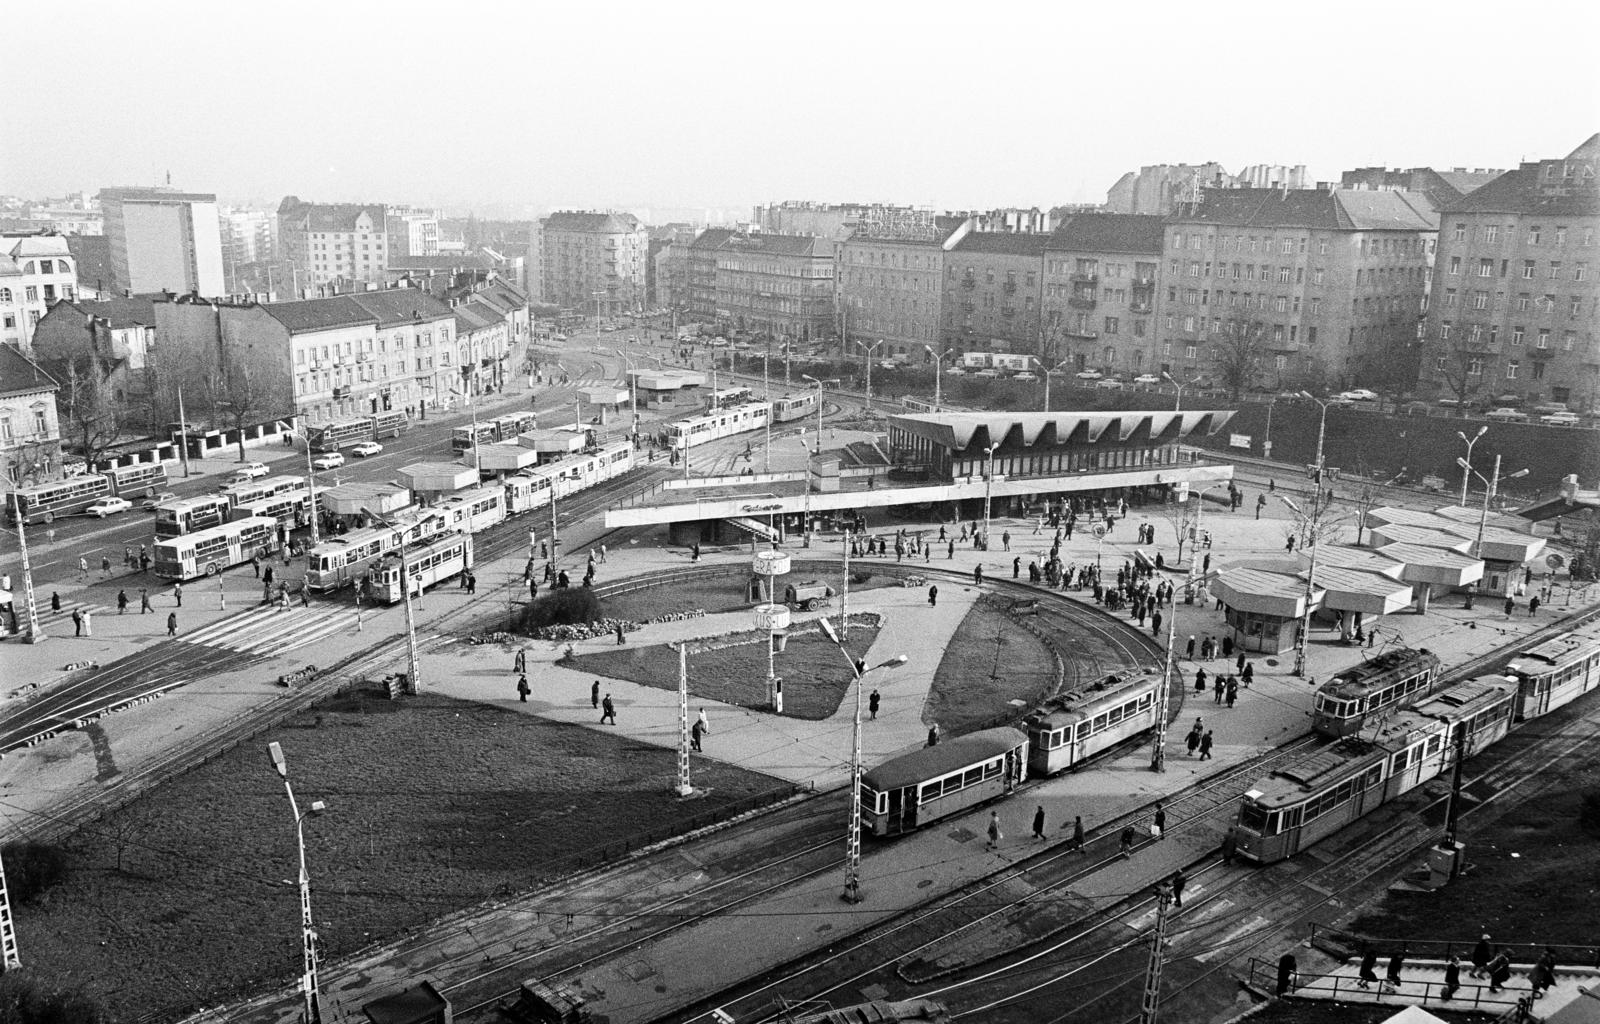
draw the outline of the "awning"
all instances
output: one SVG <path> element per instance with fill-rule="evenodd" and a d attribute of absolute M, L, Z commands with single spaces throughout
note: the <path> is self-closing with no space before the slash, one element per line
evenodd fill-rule
<path fill-rule="evenodd" d="M 1412 602 L 1411 586 L 1384 575 L 1340 567 L 1325 567 L 1319 564 L 1314 575 L 1315 584 L 1325 589 L 1322 606 L 1328 610 L 1356 612 L 1368 615 L 1386 615 L 1405 608 Z"/>

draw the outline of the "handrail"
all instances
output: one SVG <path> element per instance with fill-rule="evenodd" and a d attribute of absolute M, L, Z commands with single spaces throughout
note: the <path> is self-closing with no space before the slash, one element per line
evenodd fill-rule
<path fill-rule="evenodd" d="M 1460 1009 L 1481 1008 L 1517 1010 L 1523 998 L 1507 990 L 1490 993 L 1488 985 L 1465 979 L 1448 1000 L 1443 995 L 1443 981 L 1403 980 L 1397 994 L 1405 997 L 1408 1002 L 1418 1002 L 1417 987 L 1421 986 L 1420 1004 Z M 1384 993 L 1382 978 L 1371 988 L 1360 988 L 1357 977 L 1327 973 L 1310 973 L 1297 971 L 1287 995 L 1302 995 L 1308 991 L 1318 993 L 1308 998 L 1327 998 L 1351 1001 L 1366 999 L 1376 1002 Z M 1278 968 L 1275 962 L 1252 956 L 1249 962 L 1249 983 L 1258 990 L 1276 994 Z"/>
<path fill-rule="evenodd" d="M 1329 926 L 1319 926 L 1313 921 L 1308 941 L 1315 943 L 1319 940 L 1343 948 L 1353 950 L 1365 945 L 1377 949 L 1404 948 L 1412 958 L 1445 960 L 1453 953 L 1467 962 L 1478 939 L 1421 939 L 1376 937 Z M 1547 949 L 1556 953 L 1557 963 L 1588 966 L 1600 971 L 1600 946 L 1558 943 L 1525 942 L 1519 943 L 1496 942 L 1494 946 L 1496 952 L 1505 952 L 1517 963 L 1534 964 Z"/>

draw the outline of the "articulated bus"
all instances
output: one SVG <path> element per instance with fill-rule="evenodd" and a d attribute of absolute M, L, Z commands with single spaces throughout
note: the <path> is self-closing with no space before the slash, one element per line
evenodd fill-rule
<path fill-rule="evenodd" d="M 413 596 L 436 583 L 455 577 L 474 565 L 474 551 L 471 535 L 451 533 L 420 545 L 404 548 L 405 566 Z M 377 603 L 392 604 L 405 599 L 400 580 L 401 570 L 400 551 L 395 551 L 384 556 L 380 564 L 372 569 L 368 595 Z"/>
<path fill-rule="evenodd" d="M 306 479 L 298 476 L 281 475 L 225 486 L 220 493 L 235 507 L 297 491 L 304 491 L 307 486 Z"/>
<path fill-rule="evenodd" d="M 374 425 L 371 417 L 360 417 L 326 424 L 309 426 L 307 430 L 308 441 L 313 450 L 324 453 L 336 452 L 341 449 L 373 438 Z"/>
<path fill-rule="evenodd" d="M 253 517 L 228 523 L 224 525 L 156 542 L 153 549 L 154 571 L 158 578 L 186 581 L 204 576 L 214 576 L 230 568 L 250 561 L 256 554 L 276 547 L 278 526 L 276 519 Z"/>
<path fill-rule="evenodd" d="M 214 494 L 198 497 L 177 499 L 157 506 L 155 510 L 155 537 L 160 538 L 174 537 L 219 526 L 229 521 L 232 505 L 226 495 Z"/>
<path fill-rule="evenodd" d="M 131 500 L 136 497 L 148 497 L 166 489 L 169 481 L 165 464 L 160 462 L 134 464 L 111 469 L 104 474 L 108 480 L 112 493 L 119 497 Z"/>
<path fill-rule="evenodd" d="M 375 413 L 371 418 L 372 430 L 372 440 L 378 440 L 385 437 L 395 438 L 401 436 L 405 432 L 409 425 L 408 417 L 403 410 L 386 410 Z"/>
<path fill-rule="evenodd" d="M 110 483 L 104 475 L 87 474 L 16 490 L 5 499 L 7 521 L 13 525 L 20 519 L 29 525 L 40 522 L 49 523 L 63 516 L 78 514 L 101 498 L 110 495 Z"/>
<path fill-rule="evenodd" d="M 232 518 L 236 520 L 254 517 L 270 518 L 278 522 L 284 533 L 309 526 L 314 502 L 311 493 L 305 490 L 285 491 L 275 496 L 241 504 L 232 509 Z"/>

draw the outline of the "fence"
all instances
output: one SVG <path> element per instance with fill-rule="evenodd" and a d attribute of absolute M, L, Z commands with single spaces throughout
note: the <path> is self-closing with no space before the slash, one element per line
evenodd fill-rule
<path fill-rule="evenodd" d="M 1488 985 L 1467 980 L 1446 999 L 1443 981 L 1402 980 L 1402 993 L 1409 999 L 1417 999 L 1420 1005 L 1462 1010 L 1473 1009 L 1507 1013 L 1506 1020 L 1522 1019 L 1517 1015 L 1527 999 L 1506 991 L 1490 993 Z M 1286 994 L 1319 999 L 1376 1002 L 1382 991 L 1381 980 L 1369 988 L 1359 987 L 1355 976 L 1296 972 L 1294 987 Z M 1278 969 L 1276 963 L 1252 956 L 1249 962 L 1249 984 L 1258 990 L 1276 992 Z"/>
<path fill-rule="evenodd" d="M 1443 961 L 1453 954 L 1468 962 L 1478 939 L 1399 939 L 1374 937 L 1312 923 L 1309 941 L 1328 952 L 1343 955 L 1352 955 L 1364 946 L 1382 950 L 1399 948 L 1405 950 L 1409 957 Z M 1506 952 L 1514 961 L 1532 965 L 1548 949 L 1555 953 L 1558 964 L 1590 967 L 1600 970 L 1600 946 L 1591 945 L 1530 943 L 1495 943 L 1496 952 Z"/>

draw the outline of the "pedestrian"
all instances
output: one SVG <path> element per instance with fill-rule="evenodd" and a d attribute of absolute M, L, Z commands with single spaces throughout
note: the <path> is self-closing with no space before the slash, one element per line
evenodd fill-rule
<path fill-rule="evenodd" d="M 600 723 L 603 724 L 609 719 L 612 725 L 616 725 L 614 704 L 611 696 L 608 692 L 601 702 L 602 712 Z"/>
<path fill-rule="evenodd" d="M 1530 986 L 1534 999 L 1542 998 L 1546 991 L 1553 986 L 1554 982 L 1555 955 L 1553 949 L 1547 946 L 1530 975 Z"/>
<path fill-rule="evenodd" d="M 111 566 L 109 556 L 102 555 L 101 566 L 103 577 L 109 577 Z"/>
<path fill-rule="evenodd" d="M 1191 730 L 1186 737 L 1186 744 L 1189 756 L 1195 756 L 1202 734 L 1197 730 Z"/>
<path fill-rule="evenodd" d="M 1037 839 L 1042 840 L 1046 838 L 1045 831 L 1045 813 L 1042 805 L 1038 805 L 1033 819 L 1033 833 Z"/>
<path fill-rule="evenodd" d="M 947 555 L 947 560 L 953 560 L 956 541 L 952 539 L 948 542 Z"/>
<path fill-rule="evenodd" d="M 1357 987 L 1364 989 L 1370 989 L 1373 983 L 1378 980 L 1375 968 L 1378 954 L 1369 947 L 1364 947 L 1359 969 Z"/>
<path fill-rule="evenodd" d="M 931 748 L 938 745 L 940 737 L 939 727 L 937 723 L 933 723 L 930 727 L 927 734 L 927 746 Z"/>
<path fill-rule="evenodd" d="M 269 585 L 273 584 L 275 570 L 271 565 L 267 565 L 263 573 L 262 577 L 264 584 Z"/>
<path fill-rule="evenodd" d="M 1232 831 L 1230 829 L 1224 836 L 1221 845 L 1221 856 L 1224 866 L 1230 866 L 1236 854 L 1237 841 Z"/>
<path fill-rule="evenodd" d="M 1404 953 L 1397 949 L 1389 958 L 1383 987 L 1390 991 L 1397 991 L 1402 983 L 1401 972 L 1404 961 Z"/>
<path fill-rule="evenodd" d="M 83 635 L 86 637 L 92 637 L 92 609 L 85 607 L 82 614 Z"/>
<path fill-rule="evenodd" d="M 514 656 L 512 672 L 519 674 L 525 673 L 527 665 L 526 648 L 519 648 Z"/>
<path fill-rule="evenodd" d="M 131 545 L 125 545 L 124 550 L 124 564 L 125 568 L 132 568 L 135 564 Z"/>
<path fill-rule="evenodd" d="M 1242 672 L 1244 670 L 1247 660 L 1246 656 L 1242 648 L 1238 653 L 1237 658 L 1235 663 L 1236 671 Z"/>
<path fill-rule="evenodd" d="M 309 607 L 310 603 L 310 593 L 309 586 L 303 582 L 300 589 L 301 607 Z"/>
<path fill-rule="evenodd" d="M 1020 579 L 1020 570 L 1021 566 L 1020 561 L 1020 556 L 1016 556 L 1013 561 L 1013 579 Z"/>
<path fill-rule="evenodd" d="M 1244 687 L 1249 687 L 1253 680 L 1254 673 L 1253 662 L 1247 662 L 1244 667 L 1241 674 L 1241 682 Z"/>
<path fill-rule="evenodd" d="M 151 562 L 151 556 L 142 550 L 139 556 L 140 569 L 141 573 L 148 573 Z"/>
<path fill-rule="evenodd" d="M 1530 617 L 1535 616 L 1541 602 L 1539 595 L 1536 594 L 1530 598 L 1528 605 L 1529 613 Z"/>
<path fill-rule="evenodd" d="M 1511 974 L 1508 954 L 1502 951 L 1490 961 L 1488 968 L 1489 979 L 1491 983 L 1489 991 L 1493 993 L 1498 993 L 1509 979 Z"/>
<path fill-rule="evenodd" d="M 1448 1000 L 1452 999 L 1454 994 L 1460 987 L 1460 964 L 1459 959 L 1455 954 L 1451 954 L 1448 958 L 1441 995 L 1441 999 Z"/>
<path fill-rule="evenodd" d="M 1276 992 L 1278 996 L 1286 995 L 1296 987 L 1297 960 L 1293 953 L 1285 953 L 1278 962 Z"/>
<path fill-rule="evenodd" d="M 469 596 L 475 594 L 476 588 L 476 574 L 469 571 L 465 573 L 467 585 L 467 592 Z"/>
<path fill-rule="evenodd" d="M 1206 687 L 1207 672 L 1201 667 L 1196 669 L 1194 678 L 1195 682 L 1194 686 L 1196 694 L 1204 694 Z"/>
<path fill-rule="evenodd" d="M 1377 641 L 1378 629 L 1375 627 L 1368 632 L 1367 647 L 1368 649 L 1372 649 Z"/>
<path fill-rule="evenodd" d="M 592 706 L 597 709 L 600 707 L 600 683 L 598 679 L 593 682 L 591 689 L 591 696 Z"/>
<path fill-rule="evenodd" d="M 62 607 L 61 600 L 58 592 L 53 591 L 51 597 L 51 610 L 55 613 L 59 613 Z"/>
<path fill-rule="evenodd" d="M 1164 839 L 1166 827 L 1166 813 L 1161 802 L 1157 801 L 1153 817 L 1152 837 L 1156 839 Z"/>
<path fill-rule="evenodd" d="M 1002 538 L 1003 542 L 1003 550 L 1009 551 L 1010 535 L 1008 530 L 1003 532 Z"/>
<path fill-rule="evenodd" d="M 600 561 L 604 565 L 608 559 L 608 552 L 607 547 L 603 542 L 599 547 Z"/>
<path fill-rule="evenodd" d="M 1213 746 L 1213 735 L 1212 730 L 1207 730 L 1202 737 L 1200 743 L 1200 760 L 1210 759 Z"/>
<path fill-rule="evenodd" d="M 1160 631 L 1162 621 L 1163 621 L 1162 613 L 1157 609 L 1151 613 L 1151 624 L 1152 636 L 1158 636 Z"/>
<path fill-rule="evenodd" d="M 1135 836 L 1135 831 L 1132 825 L 1126 826 L 1121 834 L 1120 840 L 1119 855 L 1123 857 L 1130 856 L 1133 848 Z"/>
<path fill-rule="evenodd" d="M 527 698 L 531 690 L 525 673 L 519 675 L 516 687 L 520 702 L 527 702 Z"/>
<path fill-rule="evenodd" d="M 938 590 L 936 585 L 929 586 L 928 596 L 928 600 L 930 607 L 936 607 L 937 602 Z"/>
<path fill-rule="evenodd" d="M 1469 977 L 1476 979 L 1484 977 L 1487 972 L 1487 967 L 1493 956 L 1493 949 L 1490 943 L 1491 935 L 1484 932 L 1472 951 L 1470 959 L 1473 967 L 1469 972 Z"/>
<path fill-rule="evenodd" d="M 1213 680 L 1214 704 L 1221 704 L 1224 696 L 1225 688 L 1224 677 L 1219 674 Z"/>
<path fill-rule="evenodd" d="M 1175 871 L 1170 880 L 1175 907 L 1181 909 L 1183 904 L 1181 897 L 1186 884 L 1186 878 L 1181 867 Z"/>
<path fill-rule="evenodd" d="M 125 614 L 126 608 L 129 603 L 129 599 L 125 589 L 118 591 L 117 600 L 117 606 L 119 615 Z"/>
<path fill-rule="evenodd" d="M 992 850 L 997 849 L 999 842 L 1004 838 L 1000 826 L 997 810 L 992 810 L 987 829 L 988 842 L 987 849 Z"/>
<path fill-rule="evenodd" d="M 1239 685 L 1237 680 L 1233 676 L 1229 676 L 1227 681 L 1226 694 L 1226 707 L 1231 709 L 1235 705 L 1237 698 Z"/>
<path fill-rule="evenodd" d="M 878 690 L 874 689 L 869 698 L 869 708 L 871 720 L 875 720 L 879 711 L 881 698 Z"/>
<path fill-rule="evenodd" d="M 691 727 L 691 750 L 697 752 L 702 751 L 701 740 L 703 730 L 700 722 L 696 720 Z"/>
<path fill-rule="evenodd" d="M 1076 852 L 1085 853 L 1084 844 L 1085 833 L 1083 824 L 1081 820 L 1081 816 L 1074 816 L 1073 833 L 1071 849 Z"/>
<path fill-rule="evenodd" d="M 1515 609 L 1515 601 L 1514 596 L 1508 594 L 1504 603 L 1505 618 L 1510 619 Z"/>
<path fill-rule="evenodd" d="M 256 578 L 261 578 L 261 559 L 259 553 L 257 553 L 252 555 L 251 562 Z"/>
<path fill-rule="evenodd" d="M 1186 658 L 1193 661 L 1196 651 L 1196 637 L 1192 633 L 1188 638 L 1186 646 Z"/>
<path fill-rule="evenodd" d="M 82 613 L 76 606 L 72 611 L 71 615 L 75 628 L 75 637 L 82 637 Z"/>
<path fill-rule="evenodd" d="M 181 582 L 176 582 L 173 588 L 173 594 L 177 607 L 182 607 L 182 599 L 183 591 Z"/>
<path fill-rule="evenodd" d="M 141 609 L 140 613 L 143 614 L 153 610 L 149 598 L 147 588 L 140 588 Z"/>
<path fill-rule="evenodd" d="M 983 572 L 981 564 L 975 566 L 973 571 L 974 585 L 981 585 L 983 581 Z"/>
<path fill-rule="evenodd" d="M 178 619 L 175 611 L 170 613 L 167 619 L 167 636 L 174 637 L 177 635 Z"/>

